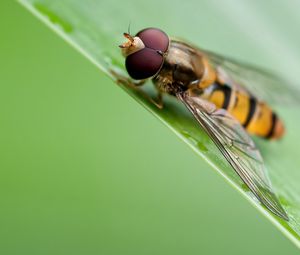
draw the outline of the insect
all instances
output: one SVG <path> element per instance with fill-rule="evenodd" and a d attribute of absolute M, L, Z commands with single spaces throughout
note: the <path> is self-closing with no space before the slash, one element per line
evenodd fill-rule
<path fill-rule="evenodd" d="M 286 220 L 290 220 L 272 189 L 271 184 L 267 176 L 262 157 L 249 134 L 257 135 L 266 139 L 280 139 L 284 134 L 284 125 L 280 118 L 264 100 L 274 101 L 279 100 L 289 100 L 291 93 L 283 85 L 282 81 L 268 73 L 246 64 L 240 63 L 211 52 L 203 50 L 181 40 L 170 39 L 166 33 L 157 28 L 145 28 L 133 36 L 125 32 L 126 42 L 119 46 L 125 58 L 125 66 L 130 77 L 137 82 L 132 86 L 137 89 L 147 80 L 151 79 L 158 93 L 158 97 L 155 101 L 151 96 L 147 98 L 158 107 L 163 108 L 162 94 L 166 93 L 175 97 L 184 104 L 212 140 L 235 171 L 256 197 L 262 203 L 274 214 Z"/>

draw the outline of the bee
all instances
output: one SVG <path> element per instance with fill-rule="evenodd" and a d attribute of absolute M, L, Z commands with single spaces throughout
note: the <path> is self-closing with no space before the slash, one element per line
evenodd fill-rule
<path fill-rule="evenodd" d="M 271 183 L 267 175 L 261 154 L 249 134 L 264 138 L 276 140 L 282 137 L 285 132 L 283 122 L 279 117 L 264 100 L 272 101 L 288 99 L 289 96 L 280 79 L 266 72 L 256 68 L 199 48 L 180 40 L 171 38 L 164 32 L 157 28 L 145 28 L 133 36 L 125 32 L 126 42 L 119 46 L 125 59 L 126 70 L 131 78 L 136 82 L 133 87 L 137 88 L 150 78 L 158 92 L 158 99 L 147 98 L 159 108 L 163 108 L 162 94 L 168 94 L 174 96 L 190 111 L 199 124 L 212 140 L 233 169 L 261 203 L 274 214 L 288 221 L 289 218 L 272 189 Z"/>

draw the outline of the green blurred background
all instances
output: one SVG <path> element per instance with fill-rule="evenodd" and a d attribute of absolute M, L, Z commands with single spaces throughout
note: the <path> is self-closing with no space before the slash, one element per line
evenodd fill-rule
<path fill-rule="evenodd" d="M 0 65 L 1 84 L 0 105 L 1 130 L 0 134 L 1 166 L 0 191 L 0 255 L 16 254 L 83 254 L 129 254 L 297 254 L 297 248 L 241 196 L 171 132 L 112 82 L 92 64 L 63 41 L 17 3 L 9 1 L 0 1 L 1 18 Z"/>

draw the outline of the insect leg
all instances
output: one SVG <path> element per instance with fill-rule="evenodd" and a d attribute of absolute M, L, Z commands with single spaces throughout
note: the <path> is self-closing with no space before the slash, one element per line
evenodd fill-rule
<path fill-rule="evenodd" d="M 156 107 L 159 107 L 157 108 L 162 109 L 164 105 L 163 104 L 163 95 L 161 91 L 157 90 L 157 98 L 154 103 Z"/>
<path fill-rule="evenodd" d="M 162 94 L 158 89 L 157 92 L 157 98 L 154 99 L 143 90 L 142 90 L 141 86 L 142 86 L 146 83 L 147 79 L 139 81 L 134 81 L 127 77 L 114 72 L 115 71 L 111 71 L 113 75 L 116 79 L 117 84 L 133 90 L 135 91 L 149 102 L 155 105 L 157 108 L 162 109 L 163 107 L 163 101 Z"/>

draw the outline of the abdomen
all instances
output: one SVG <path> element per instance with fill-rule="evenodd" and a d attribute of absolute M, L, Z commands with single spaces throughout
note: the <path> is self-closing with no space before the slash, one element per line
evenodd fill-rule
<path fill-rule="evenodd" d="M 202 97 L 214 103 L 218 108 L 222 108 L 226 110 L 237 119 L 248 132 L 255 135 L 268 139 L 279 139 L 284 133 L 284 127 L 282 121 L 278 117 L 276 113 L 266 104 L 257 100 L 257 99 L 245 91 L 234 89 L 233 90 L 230 86 L 217 83 L 215 83 L 210 86 L 204 90 Z"/>

